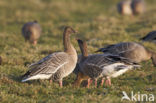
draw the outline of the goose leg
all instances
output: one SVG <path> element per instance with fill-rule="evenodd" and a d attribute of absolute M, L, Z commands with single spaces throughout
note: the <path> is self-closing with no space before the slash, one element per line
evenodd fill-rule
<path fill-rule="evenodd" d="M 108 80 L 105 81 L 105 86 L 109 85 L 108 84 Z"/>
<path fill-rule="evenodd" d="M 91 78 L 90 83 L 91 85 L 93 81 L 93 80 Z"/>
<path fill-rule="evenodd" d="M 33 43 L 33 45 L 36 45 L 37 44 L 37 40 L 34 40 Z"/>
<path fill-rule="evenodd" d="M 95 84 L 95 88 L 97 88 L 97 80 L 96 78 L 94 82 Z"/>
<path fill-rule="evenodd" d="M 91 79 L 89 77 L 88 81 L 87 88 L 89 88 L 91 83 Z"/>
<path fill-rule="evenodd" d="M 62 82 L 62 80 L 59 81 L 59 86 L 62 88 L 63 87 Z"/>
<path fill-rule="evenodd" d="M 108 78 L 108 83 L 110 87 L 111 85 L 111 80 L 112 79 Z"/>
<path fill-rule="evenodd" d="M 106 86 L 108 86 L 106 85 L 111 86 L 111 80 L 108 76 L 105 84 Z"/>
<path fill-rule="evenodd" d="M 51 85 L 53 81 L 52 80 L 51 78 L 49 81 Z"/>
<path fill-rule="evenodd" d="M 79 72 L 76 79 L 74 83 L 74 87 L 79 87 L 82 81 L 83 81 L 82 74 L 83 73 Z"/>
<path fill-rule="evenodd" d="M 102 78 L 101 82 L 101 86 L 103 86 L 105 78 Z"/>

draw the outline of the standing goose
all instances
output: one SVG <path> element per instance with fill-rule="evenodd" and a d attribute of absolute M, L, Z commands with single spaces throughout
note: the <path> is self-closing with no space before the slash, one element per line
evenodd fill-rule
<path fill-rule="evenodd" d="M 106 77 L 107 78 L 106 83 L 106 84 L 111 85 L 111 81 L 110 78 L 113 77 L 113 78 L 117 77 L 122 74 L 136 66 L 139 66 L 125 58 L 118 56 L 111 55 L 97 54 L 92 55 L 88 56 L 87 47 L 86 43 L 80 40 L 78 40 L 78 43 L 80 47 L 82 54 L 82 58 L 79 64 L 79 71 L 81 72 L 77 77 L 77 79 L 75 83 L 80 82 L 82 81 L 78 80 L 82 74 L 86 77 L 88 76 L 89 77 L 88 82 L 88 88 L 90 84 L 90 78 L 95 81 L 95 87 L 97 87 L 97 79 L 101 77 Z M 103 86 L 104 78 L 102 80 L 101 86 L 102 84 Z"/>
<path fill-rule="evenodd" d="M 24 37 L 26 42 L 27 41 L 28 41 L 33 44 L 36 45 L 39 38 L 41 34 L 41 30 L 42 32 L 40 25 L 36 22 L 38 21 L 33 21 L 35 22 L 29 22 L 23 25 L 22 30 L 22 34 Z"/>
<path fill-rule="evenodd" d="M 145 12 L 145 4 L 144 0 L 132 0 L 131 7 L 134 15 L 135 14 L 141 14 Z"/>
<path fill-rule="evenodd" d="M 131 2 L 130 0 L 124 0 L 120 2 L 119 2 L 117 6 L 118 12 L 123 15 L 132 15 Z"/>
<path fill-rule="evenodd" d="M 153 52 L 148 50 L 143 46 L 140 44 L 133 42 L 121 42 L 121 43 L 110 45 L 108 45 L 108 46 L 104 48 L 100 48 L 97 52 L 104 52 L 104 54 L 109 54 L 118 55 L 128 59 L 132 61 L 133 62 L 139 63 L 143 61 L 145 61 L 151 59 L 152 59 L 152 61 L 155 67 L 156 65 L 156 54 Z"/>
<path fill-rule="evenodd" d="M 153 32 L 150 32 L 145 36 L 142 38 L 141 39 L 141 40 L 146 41 L 152 42 L 156 43 L 156 31 L 151 31 Z"/>
<path fill-rule="evenodd" d="M 26 73 L 23 76 L 22 82 L 25 82 L 30 80 L 39 79 L 51 79 L 55 81 L 59 81 L 59 84 L 61 88 L 62 86 L 62 79 L 67 76 L 71 73 L 72 73 L 76 65 L 77 61 L 77 54 L 75 49 L 71 43 L 70 40 L 70 35 L 73 33 L 75 33 L 75 29 L 74 31 L 71 27 L 65 27 L 65 29 L 63 35 L 64 52 L 58 52 L 51 54 L 37 62 L 30 65 L 30 70 Z"/>

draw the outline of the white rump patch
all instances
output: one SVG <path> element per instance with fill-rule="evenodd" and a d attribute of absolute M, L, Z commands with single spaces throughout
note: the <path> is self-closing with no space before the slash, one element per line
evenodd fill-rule
<path fill-rule="evenodd" d="M 122 69 L 117 72 L 113 74 L 112 75 L 113 78 L 117 77 L 121 75 L 133 67 L 131 66 L 132 67 L 128 66 L 126 68 Z"/>
<path fill-rule="evenodd" d="M 121 75 L 132 68 L 134 66 L 130 65 L 126 65 L 123 63 L 115 63 L 104 67 L 103 70 L 103 75 L 108 75 L 106 76 L 115 77 L 113 78 L 120 76 Z M 122 66 L 123 65 L 126 67 L 122 69 L 121 69 L 118 71 L 114 70 L 118 67 L 116 66 Z"/>

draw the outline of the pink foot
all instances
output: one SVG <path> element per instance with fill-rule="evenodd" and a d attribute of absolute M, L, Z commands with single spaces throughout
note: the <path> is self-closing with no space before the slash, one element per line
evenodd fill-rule
<path fill-rule="evenodd" d="M 51 78 L 49 81 L 49 82 L 51 85 L 53 81 L 52 80 Z"/>
<path fill-rule="evenodd" d="M 90 86 L 92 84 L 93 80 L 90 80 Z"/>
<path fill-rule="evenodd" d="M 33 40 L 33 45 L 36 45 L 37 44 L 37 40 L 35 40 L 34 42 Z"/>
<path fill-rule="evenodd" d="M 107 86 L 111 86 L 111 80 L 108 76 L 107 79 L 105 83 L 106 86 L 109 85 Z"/>
<path fill-rule="evenodd" d="M 101 86 L 103 86 L 105 78 L 102 78 L 101 82 Z"/>
<path fill-rule="evenodd" d="M 92 83 L 92 81 L 89 77 L 88 81 L 87 88 L 89 88 L 91 83 Z"/>
<path fill-rule="evenodd" d="M 97 79 L 95 79 L 94 83 L 95 81 L 95 88 L 97 88 Z"/>
<path fill-rule="evenodd" d="M 90 87 L 90 79 L 88 79 L 87 89 L 88 88 Z"/>
<path fill-rule="evenodd" d="M 108 84 L 108 80 L 105 81 L 105 86 L 109 85 Z"/>
<path fill-rule="evenodd" d="M 109 77 L 108 82 L 109 86 L 111 86 L 111 79 Z"/>
<path fill-rule="evenodd" d="M 59 83 L 60 88 L 62 88 L 63 87 L 62 82 L 62 80 L 60 80 Z"/>

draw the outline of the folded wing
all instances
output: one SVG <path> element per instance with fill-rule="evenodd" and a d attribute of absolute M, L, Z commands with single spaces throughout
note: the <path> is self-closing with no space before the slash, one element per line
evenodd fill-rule
<path fill-rule="evenodd" d="M 51 77 L 52 75 L 53 74 L 62 67 L 66 64 L 67 64 L 69 59 L 68 58 L 68 54 L 67 54 L 63 52 L 57 52 L 59 53 L 54 53 L 44 58 L 37 62 L 32 64 L 33 65 L 28 66 L 30 67 L 30 69 L 27 73 L 23 75 L 23 79 L 22 82 L 29 81 L 27 80 L 40 79 L 47 79 Z"/>

